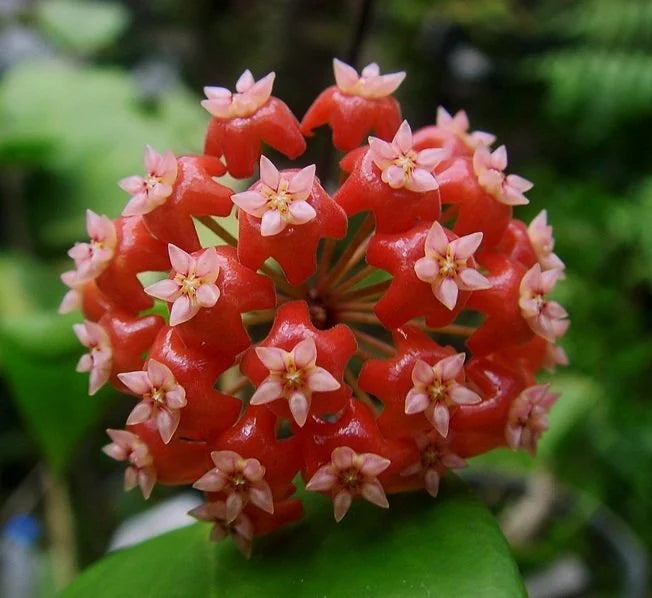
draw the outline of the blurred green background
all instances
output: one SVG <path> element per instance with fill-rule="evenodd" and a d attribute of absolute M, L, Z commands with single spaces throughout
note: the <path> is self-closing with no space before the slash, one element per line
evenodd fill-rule
<path fill-rule="evenodd" d="M 69 329 L 74 318 L 55 315 L 65 289 L 57 277 L 68 265 L 65 250 L 84 237 L 84 208 L 117 217 L 126 199 L 116 180 L 140 171 L 144 144 L 177 152 L 200 152 L 208 116 L 199 105 L 203 85 L 232 86 L 243 69 L 250 68 L 257 77 L 276 70 L 275 93 L 300 117 L 321 89 L 332 83 L 331 57 L 353 60 L 359 68 L 376 59 L 384 72 L 406 69 L 408 76 L 397 95 L 413 128 L 433 122 L 437 105 L 467 110 L 474 128 L 494 132 L 509 151 L 510 169 L 536 182 L 529 205 L 516 214 L 527 222 L 545 207 L 556 230 L 557 251 L 569 268 L 556 296 L 571 312 L 572 325 L 563 342 L 573 365 L 553 376 L 553 389 L 563 392 L 536 460 L 502 450 L 477 460 L 466 474 L 499 515 L 524 573 L 531 576 L 572 564 L 580 585 L 572 592 L 551 595 L 597 596 L 644 595 L 645 556 L 652 545 L 652 334 L 652 3 L 648 0 L 364 0 L 122 1 L 0 0 L 0 526 L 15 512 L 34 512 L 44 521 L 48 536 L 42 545 L 55 585 L 104 552 L 110 535 L 124 518 L 146 507 L 138 495 L 121 493 L 122 468 L 100 455 L 106 427 L 120 427 L 130 407 L 106 392 L 89 399 L 84 378 L 73 371 L 81 349 Z M 322 130 L 303 159 L 308 163 L 322 159 L 329 136 Z M 173 492 L 159 489 L 154 498 L 159 501 Z"/>

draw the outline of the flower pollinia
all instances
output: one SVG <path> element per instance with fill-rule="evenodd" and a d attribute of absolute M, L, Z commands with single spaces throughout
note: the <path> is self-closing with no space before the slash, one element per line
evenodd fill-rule
<path fill-rule="evenodd" d="M 143 175 L 125 177 L 117 184 L 130 195 L 117 219 L 87 211 L 88 242 L 78 243 L 68 252 L 74 264 L 60 276 L 67 289 L 60 312 L 81 311 L 73 330 L 84 348 L 76 369 L 88 375 L 89 395 L 108 384 L 129 397 L 123 429 L 110 429 L 105 454 L 126 464 L 125 489 L 138 486 L 147 499 L 156 485 L 194 486 L 205 500 L 189 514 L 210 524 L 213 541 L 228 537 L 248 557 L 256 539 L 305 516 L 298 485 L 331 498 L 335 520 L 340 521 L 357 498 L 388 509 L 391 494 L 419 490 L 435 497 L 444 491 L 447 472 L 492 449 L 505 446 L 534 453 L 557 393 L 536 382 L 539 372 L 569 363 L 560 341 L 570 324 L 565 309 L 549 296 L 563 272 L 545 209 L 528 225 L 514 215 L 532 184 L 518 175 L 506 174 L 507 150 L 490 133 L 473 130 L 463 109 L 452 115 L 440 107 L 435 121 L 413 131 L 394 95 L 406 76 L 404 72 L 382 73 L 375 61 L 360 70 L 335 58 L 333 83 L 320 92 L 301 120 L 273 92 L 274 72 L 258 80 L 246 69 L 232 90 L 217 86 L 205 87 L 206 132 L 202 153 L 182 156 L 145 147 Z M 338 174 L 301 157 L 316 127 L 329 127 L 333 146 L 344 153 Z M 241 181 L 222 185 L 224 174 Z"/>

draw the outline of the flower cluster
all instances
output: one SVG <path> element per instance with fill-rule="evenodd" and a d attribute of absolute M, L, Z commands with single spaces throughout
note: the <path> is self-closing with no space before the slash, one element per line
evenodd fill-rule
<path fill-rule="evenodd" d="M 147 499 L 156 484 L 191 484 L 205 493 L 205 503 L 191 514 L 213 524 L 212 538 L 230 537 L 248 555 L 254 538 L 300 518 L 303 512 L 293 482 L 300 475 L 307 490 L 331 497 L 336 521 L 342 520 L 355 498 L 388 508 L 387 494 L 422 489 L 436 497 L 441 477 L 449 470 L 466 466 L 466 459 L 503 445 L 532 452 L 547 426 L 547 412 L 558 396 L 534 378 L 540 369 L 566 364 L 567 357 L 557 342 L 568 328 L 567 312 L 550 296 L 565 267 L 553 250 L 552 230 L 544 210 L 528 225 L 512 217 L 514 206 L 526 204 L 530 181 L 506 172 L 507 152 L 490 133 L 471 132 L 466 114 L 438 110 L 435 124 L 413 131 L 392 94 L 402 83 L 405 73 L 381 74 L 376 63 L 358 71 L 335 59 L 335 84 L 320 94 L 301 121 L 273 94 L 274 72 L 258 81 L 246 70 L 233 91 L 207 86 L 203 107 L 211 114 L 203 155 L 176 156 L 146 147 L 144 176 L 129 176 L 118 183 L 130 197 L 119 219 L 87 213 L 88 243 L 78 243 L 68 252 L 76 267 L 61 276 L 68 289 L 60 310 L 80 309 L 85 320 L 74 331 L 88 351 L 79 361 L 78 371 L 90 373 L 90 395 L 107 383 L 133 398 L 133 408 L 122 430 L 108 430 L 107 456 L 126 462 L 125 488 L 139 486 Z M 314 128 L 328 124 L 335 147 L 343 151 L 341 184 L 330 193 L 321 184 L 315 164 L 282 169 L 261 153 L 264 143 L 293 160 L 303 152 Z M 216 180 L 227 172 L 234 178 L 250 177 L 259 169 L 248 189 L 235 191 Z M 215 246 L 201 246 L 196 221 L 217 234 Z M 141 273 L 160 272 L 159 282 L 143 285 Z M 236 223 L 237 237 L 227 230 Z"/>

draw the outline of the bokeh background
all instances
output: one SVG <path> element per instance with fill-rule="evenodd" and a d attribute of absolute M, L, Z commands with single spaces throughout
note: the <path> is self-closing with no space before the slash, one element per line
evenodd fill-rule
<path fill-rule="evenodd" d="M 286 0 L 180 1 L 0 0 L 0 528 L 0 552 L 5 568 L 18 540 L 28 567 L 35 567 L 36 595 L 48 597 L 78 569 L 103 555 L 118 524 L 151 505 L 121 490 L 122 468 L 101 454 L 105 427 L 120 427 L 131 407 L 107 391 L 89 399 L 85 377 L 73 372 L 81 350 L 69 327 L 75 318 L 57 316 L 56 309 L 65 289 L 57 277 L 67 266 L 66 249 L 85 236 L 83 216 L 86 207 L 116 217 L 126 200 L 115 181 L 141 170 L 144 143 L 179 153 L 200 151 L 208 116 L 199 105 L 203 85 L 232 86 L 243 69 L 250 68 L 257 77 L 276 70 L 275 93 L 300 117 L 322 88 L 332 83 L 331 59 L 335 55 L 360 67 L 375 59 L 384 71 L 407 70 L 408 76 L 397 95 L 413 128 L 433 122 L 437 105 L 467 110 L 474 128 L 494 132 L 509 151 L 510 169 L 536 182 L 530 204 L 516 214 L 527 222 L 544 207 L 555 227 L 558 254 L 566 261 L 568 275 L 556 296 L 571 312 L 572 325 L 563 342 L 573 364 L 554 376 L 553 388 L 562 392 L 537 459 L 500 450 L 475 461 L 464 474 L 499 516 L 533 596 L 646 596 L 646 563 L 652 542 L 652 169 L 652 3 L 648 0 Z M 322 130 L 311 143 L 304 162 L 323 161 L 329 135 Z M 175 490 L 156 489 L 153 503 L 169 498 Z"/>

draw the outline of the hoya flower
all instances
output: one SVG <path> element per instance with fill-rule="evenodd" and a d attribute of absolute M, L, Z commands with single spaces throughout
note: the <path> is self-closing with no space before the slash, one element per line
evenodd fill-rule
<path fill-rule="evenodd" d="M 333 61 L 333 67 L 336 84 L 341 91 L 348 94 L 355 95 L 371 99 L 375 99 L 385 97 L 390 95 L 396 91 L 404 79 L 406 75 L 403 71 L 389 74 L 381 75 L 379 65 L 373 62 L 364 67 L 359 75 L 357 71 L 351 66 L 335 58 Z"/>
<path fill-rule="evenodd" d="M 510 407 L 505 433 L 508 446 L 515 450 L 519 448 L 523 448 L 534 456 L 536 452 L 536 445 L 539 438 L 548 427 L 547 415 L 551 407 L 559 397 L 559 393 L 551 393 L 548 384 L 529 386 L 519 394 Z"/>
<path fill-rule="evenodd" d="M 482 188 L 499 202 L 510 206 L 525 205 L 530 202 L 523 194 L 532 188 L 533 184 L 521 176 L 512 174 L 505 176 L 503 171 L 507 166 L 507 151 L 503 144 L 492 153 L 487 147 L 481 146 L 477 148 L 473 156 L 473 169 Z"/>
<path fill-rule="evenodd" d="M 317 213 L 307 200 L 310 196 L 314 181 L 316 168 L 313 164 L 293 174 L 280 173 L 268 158 L 261 156 L 260 165 L 261 185 L 255 189 L 232 195 L 233 202 L 245 212 L 262 220 L 260 230 L 262 236 L 273 236 L 281 232 L 289 225 L 302 225 L 314 219 Z"/>
<path fill-rule="evenodd" d="M 407 121 L 403 121 L 391 143 L 375 137 L 369 137 L 369 149 L 373 162 L 382 172 L 381 177 L 384 182 L 394 189 L 404 188 L 410 191 L 419 192 L 431 191 L 438 188 L 438 183 L 432 171 L 437 164 L 447 156 L 448 151 L 438 148 L 430 148 L 419 151 L 413 149 L 412 131 Z"/>
<path fill-rule="evenodd" d="M 534 332 L 552 343 L 565 334 L 569 324 L 567 319 L 568 313 L 558 302 L 547 300 L 546 295 L 552 291 L 561 273 L 561 270 L 549 270 L 542 272 L 539 262 L 528 270 L 521 280 L 519 291 L 519 306 L 523 317 Z"/>
<path fill-rule="evenodd" d="M 273 71 L 256 82 L 250 70 L 246 69 L 236 82 L 236 94 L 223 87 L 203 87 L 207 98 L 200 103 L 211 115 L 219 119 L 230 119 L 238 117 L 246 117 L 252 115 L 268 101 L 272 92 L 275 76 Z"/>
<path fill-rule="evenodd" d="M 491 284 L 475 267 L 469 266 L 469 262 L 482 241 L 483 234 L 478 232 L 450 241 L 443 228 L 438 222 L 434 222 L 426 238 L 425 247 L 425 257 L 418 259 L 414 266 L 417 278 L 431 285 L 433 293 L 438 300 L 450 310 L 454 308 L 457 302 L 459 290 L 472 291 L 490 288 Z"/>
<path fill-rule="evenodd" d="M 225 501 L 218 501 L 205 503 L 191 510 L 188 514 L 201 521 L 209 522 L 214 524 L 210 536 L 211 540 L 215 541 L 219 541 L 230 535 L 235 545 L 242 554 L 248 558 L 251 554 L 253 538 L 254 538 L 254 526 L 250 518 L 246 514 L 241 513 L 233 520 L 229 520 L 227 516 L 227 506 Z"/>
<path fill-rule="evenodd" d="M 61 274 L 60 279 L 69 289 L 64 296 L 59 306 L 58 311 L 59 314 L 64 314 L 79 310 L 82 308 L 82 296 L 79 290 L 80 285 L 77 281 L 77 274 L 75 270 L 71 270 Z"/>
<path fill-rule="evenodd" d="M 218 277 L 220 269 L 215 248 L 209 248 L 193 256 L 172 244 L 168 244 L 168 250 L 174 276 L 151 285 L 144 289 L 146 293 L 156 298 L 172 303 L 170 314 L 170 325 L 174 326 L 190 320 L 198 313 L 201 308 L 209 308 L 216 304 L 221 294 L 215 283 Z"/>
<path fill-rule="evenodd" d="M 448 470 L 465 468 L 467 464 L 463 458 L 452 452 L 447 443 L 435 430 L 426 434 L 417 434 L 414 439 L 418 447 L 420 455 L 420 460 L 404 470 L 400 475 L 404 476 L 421 475 L 424 479 L 425 488 L 433 498 L 437 496 L 442 475 Z"/>
<path fill-rule="evenodd" d="M 448 111 L 440 105 L 437 110 L 436 126 L 449 132 L 459 139 L 469 148 L 473 150 L 483 146 L 487 147 L 494 143 L 496 137 L 492 134 L 482 131 L 477 131 L 469 132 L 470 124 L 466 112 L 463 110 L 458 111 L 453 117 Z"/>
<path fill-rule="evenodd" d="M 211 457 L 215 466 L 194 483 L 193 487 L 206 492 L 220 492 L 226 494 L 226 522 L 232 524 L 241 513 L 244 507 L 250 502 L 257 507 L 271 514 L 274 510 L 273 498 L 270 486 L 264 479 L 266 470 L 259 460 L 254 458 L 243 458 L 233 450 L 212 451 Z"/>
<path fill-rule="evenodd" d="M 122 216 L 131 216 L 147 214 L 163 204 L 172 193 L 174 184 L 177 178 L 177 159 L 170 150 L 164 154 L 157 153 L 151 146 L 147 145 L 144 156 L 144 162 L 146 173 L 145 178 L 137 175 L 127 177 L 119 181 L 118 185 L 132 196 L 122 212 Z"/>
<path fill-rule="evenodd" d="M 440 360 L 433 367 L 421 359 L 416 361 L 412 373 L 412 379 L 414 386 L 408 393 L 405 400 L 405 414 L 424 413 L 437 431 L 444 437 L 448 435 L 450 416 L 449 408 L 458 405 L 472 405 L 481 402 L 481 396 L 456 380 L 462 372 L 465 359 L 465 353 L 459 353 Z"/>
<path fill-rule="evenodd" d="M 568 366 L 570 362 L 567 354 L 563 347 L 557 345 L 551 342 L 547 342 L 544 356 L 542 366 L 550 372 L 554 372 L 557 366 Z"/>
<path fill-rule="evenodd" d="M 103 447 L 103 452 L 115 460 L 129 462 L 124 477 L 124 486 L 127 491 L 139 485 L 145 499 L 149 498 L 156 481 L 157 477 L 152 458 L 147 445 L 134 433 L 123 430 L 108 429 L 107 433 L 113 442 Z"/>
<path fill-rule="evenodd" d="M 155 420 L 157 428 L 164 443 L 169 443 L 178 427 L 180 419 L 180 411 L 187 403 L 185 389 L 178 383 L 170 369 L 165 365 L 154 359 L 149 359 L 146 371 L 136 371 L 117 374 L 120 381 L 130 390 L 137 395 L 142 396 L 142 400 L 137 404 L 130 414 L 127 420 L 127 425 L 142 423 L 151 419 Z"/>
<path fill-rule="evenodd" d="M 547 224 L 547 214 L 546 210 L 542 210 L 531 222 L 527 230 L 529 238 L 542 270 L 565 270 L 565 263 L 553 252 L 554 248 L 553 228 Z"/>
<path fill-rule="evenodd" d="M 331 456 L 331 462 L 317 470 L 306 485 L 306 490 L 322 492 L 330 492 L 333 498 L 334 514 L 337 523 L 348 513 L 354 497 L 359 496 L 380 507 L 388 509 L 389 505 L 383 487 L 376 477 L 390 466 L 390 460 L 374 453 L 365 453 L 359 454 L 346 445 L 333 449 Z"/>
<path fill-rule="evenodd" d="M 88 348 L 89 352 L 81 357 L 76 368 L 78 372 L 89 372 L 89 394 L 94 395 L 109 379 L 112 370 L 113 354 L 110 337 L 100 324 L 85 320 L 83 324 L 73 324 L 73 329 L 81 344 Z"/>
<path fill-rule="evenodd" d="M 75 279 L 78 284 L 94 279 L 104 271 L 113 258 L 118 240 L 115 226 L 112 220 L 105 216 L 101 216 L 88 209 L 86 215 L 86 221 L 87 231 L 90 238 L 90 243 L 77 243 L 68 251 L 68 255 L 74 260 L 76 268 Z"/>
<path fill-rule="evenodd" d="M 310 407 L 313 392 L 326 392 L 340 389 L 340 384 L 331 373 L 322 367 L 316 366 L 317 352 L 315 341 L 310 337 L 301 341 L 289 352 L 276 347 L 255 347 L 256 354 L 265 367 L 269 370 L 269 374 L 257 389 L 251 399 L 251 405 L 265 404 L 280 399 L 284 399 L 288 401 L 289 408 L 297 424 L 301 427 L 305 424 Z"/>

